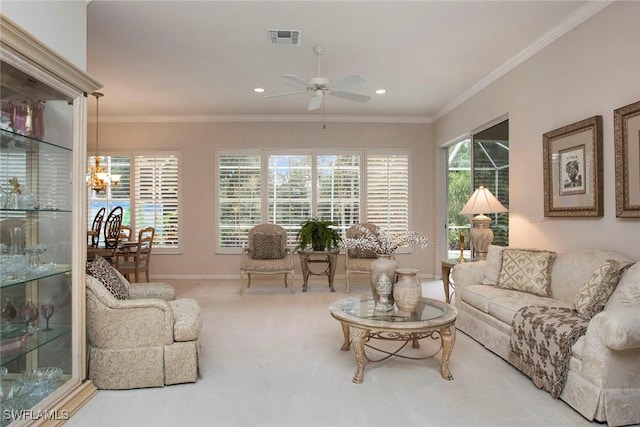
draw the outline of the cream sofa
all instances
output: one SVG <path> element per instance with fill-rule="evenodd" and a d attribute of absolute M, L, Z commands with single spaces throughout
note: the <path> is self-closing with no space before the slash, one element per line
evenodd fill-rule
<path fill-rule="evenodd" d="M 640 423 L 640 263 L 636 263 L 624 272 L 603 311 L 597 314 L 590 320 L 586 333 L 572 346 L 569 372 L 565 386 L 559 397 L 589 420 L 596 420 L 614 426 Z M 452 269 L 452 277 L 456 291 L 455 302 L 459 312 L 456 327 L 504 359 L 508 360 L 511 321 L 516 312 L 523 306 L 534 305 L 574 308 L 574 299 L 593 270 L 608 259 L 626 261 L 622 255 L 606 250 L 592 249 L 557 255 L 551 271 L 551 299 L 513 290 L 501 289 L 495 286 L 500 268 L 500 247 L 491 246 L 487 261 L 459 264 Z"/>

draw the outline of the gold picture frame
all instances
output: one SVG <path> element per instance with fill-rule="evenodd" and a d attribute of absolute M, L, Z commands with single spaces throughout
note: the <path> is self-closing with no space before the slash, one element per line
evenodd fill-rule
<path fill-rule="evenodd" d="M 600 217 L 604 216 L 603 191 L 602 140 L 602 116 L 595 116 L 543 134 L 543 143 L 544 209 L 544 217 Z"/>
<path fill-rule="evenodd" d="M 614 131 L 616 196 L 616 216 L 623 218 L 640 218 L 640 101 L 614 110 Z"/>

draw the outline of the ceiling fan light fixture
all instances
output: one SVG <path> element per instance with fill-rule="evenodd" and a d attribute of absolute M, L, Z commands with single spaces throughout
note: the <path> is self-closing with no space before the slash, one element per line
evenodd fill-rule
<path fill-rule="evenodd" d="M 386 93 L 386 89 L 378 89 L 374 92 L 377 94 L 382 95 L 380 94 L 384 94 Z"/>
<path fill-rule="evenodd" d="M 261 93 L 265 92 L 265 89 L 261 87 L 257 87 L 252 90 L 256 93 Z"/>

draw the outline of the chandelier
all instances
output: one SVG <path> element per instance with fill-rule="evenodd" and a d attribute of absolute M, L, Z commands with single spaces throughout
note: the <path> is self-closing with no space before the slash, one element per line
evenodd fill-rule
<path fill-rule="evenodd" d="M 99 92 L 93 92 L 92 94 L 96 99 L 96 152 L 93 158 L 94 160 L 93 165 L 90 164 L 88 167 L 87 186 L 94 190 L 97 194 L 102 191 L 106 191 L 108 184 L 115 186 L 119 185 L 120 175 L 110 175 L 104 167 L 100 164 L 99 147 L 98 136 L 99 138 L 99 98 L 103 96 L 103 94 Z"/>

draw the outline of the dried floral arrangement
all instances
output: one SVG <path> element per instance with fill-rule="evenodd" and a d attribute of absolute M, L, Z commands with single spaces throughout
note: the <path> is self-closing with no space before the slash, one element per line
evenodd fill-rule
<path fill-rule="evenodd" d="M 433 244 L 432 240 L 421 234 L 413 231 L 391 234 L 381 230 L 376 234 L 367 228 L 362 226 L 358 226 L 359 237 L 355 238 L 344 238 L 341 245 L 348 250 L 359 250 L 365 252 L 374 252 L 380 255 L 393 255 L 398 248 L 413 245 L 418 245 L 423 249 Z"/>

